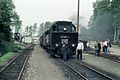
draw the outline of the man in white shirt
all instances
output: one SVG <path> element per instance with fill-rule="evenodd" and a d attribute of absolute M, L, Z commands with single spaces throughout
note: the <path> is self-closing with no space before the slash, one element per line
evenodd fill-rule
<path fill-rule="evenodd" d="M 105 54 L 109 53 L 108 52 L 108 41 L 106 41 L 102 44 L 104 45 Z"/>
<path fill-rule="evenodd" d="M 77 53 L 77 59 L 80 60 L 78 59 L 82 60 L 82 53 L 84 49 L 84 44 L 80 41 L 82 40 L 79 40 L 76 51 Z"/>

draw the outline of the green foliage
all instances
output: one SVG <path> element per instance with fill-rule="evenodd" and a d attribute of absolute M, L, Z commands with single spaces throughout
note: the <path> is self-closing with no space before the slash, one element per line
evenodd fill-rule
<path fill-rule="evenodd" d="M 35 34 L 37 30 L 37 23 L 34 23 L 33 27 L 32 25 L 32 34 Z"/>
<path fill-rule="evenodd" d="M 30 24 L 29 31 L 29 36 L 31 36 L 32 38 L 33 33 L 32 29 L 33 29 L 31 25 Z"/>
<path fill-rule="evenodd" d="M 101 0 L 99 1 L 95 1 L 97 2 L 93 4 L 94 12 L 94 18 L 95 18 L 100 15 L 104 14 L 104 12 L 108 12 L 110 9 L 109 10 L 110 0 Z"/>
<path fill-rule="evenodd" d="M 93 16 L 91 16 L 88 28 L 87 29 L 83 31 L 82 35 L 83 35 L 87 38 L 85 39 L 100 40 L 110 39 L 112 40 L 114 39 L 115 27 L 118 29 L 120 26 L 120 17 L 119 19 L 120 15 L 120 7 L 119 3 L 120 5 L 120 0 L 99 0 L 94 3 L 93 4 L 94 11 Z"/>
<path fill-rule="evenodd" d="M 50 28 L 51 24 L 50 22 L 45 22 L 44 25 L 44 30 L 46 31 Z"/>
<path fill-rule="evenodd" d="M 10 24 L 11 20 L 10 19 L 10 14 L 13 12 L 11 10 L 15 7 L 12 5 L 12 1 L 10 0 L 11 1 L 7 0 L 0 0 L 0 52 L 4 53 L 10 49 L 7 50 L 6 46 L 7 48 L 7 46 L 5 42 L 11 41 L 11 35 Z"/>
<path fill-rule="evenodd" d="M 45 31 L 44 27 L 44 23 L 41 23 L 39 28 L 38 31 L 38 35 L 41 36 Z"/>
<path fill-rule="evenodd" d="M 13 48 L 13 52 L 15 52 L 25 48 L 24 44 L 19 43 L 15 43 Z"/>
<path fill-rule="evenodd" d="M 52 23 L 50 22 L 44 22 L 46 23 L 41 23 L 39 28 L 38 31 L 38 35 L 40 36 L 51 27 Z"/>
<path fill-rule="evenodd" d="M 19 33 L 20 28 L 21 30 L 22 21 L 20 19 L 19 14 L 18 16 L 16 12 L 14 12 L 12 22 L 11 24 L 14 28 L 15 26 L 15 33 Z"/>
<path fill-rule="evenodd" d="M 12 55 L 13 56 L 17 53 L 9 52 L 4 55 L 5 56 L 0 57 L 0 64 L 1 64 L 6 61 L 8 61 L 11 57 L 12 59 Z"/>
<path fill-rule="evenodd" d="M 46 23 L 41 23 L 39 27 L 38 27 L 37 23 L 34 23 L 33 27 L 32 25 L 26 27 L 25 30 L 27 36 L 31 36 L 31 37 L 36 34 L 38 34 L 38 36 L 41 36 L 44 32 L 48 30 L 52 24 L 51 22 L 44 22 Z"/>
<path fill-rule="evenodd" d="M 21 24 L 19 21 L 19 17 L 15 11 L 15 9 L 14 11 L 15 7 L 12 0 L 0 0 L 0 52 L 5 53 L 9 51 L 12 51 L 13 49 L 13 43 L 11 28 L 10 27 L 16 24 L 20 25 L 19 26 L 19 29 Z"/>
<path fill-rule="evenodd" d="M 0 44 L 0 49 L 2 54 L 9 52 L 9 51 L 13 51 L 14 48 L 12 47 L 14 46 L 13 43 L 14 42 L 2 41 Z"/>
<path fill-rule="evenodd" d="M 25 28 L 26 36 L 31 36 L 31 37 L 36 34 L 37 30 L 38 26 L 37 28 L 37 23 L 34 23 L 33 27 L 32 25 L 28 26 Z"/>
<path fill-rule="evenodd" d="M 23 45 L 16 43 L 6 41 L 2 41 L 0 44 L 0 50 L 2 51 L 0 51 L 3 55 L 8 52 L 16 52 L 26 47 L 23 46 Z"/>
<path fill-rule="evenodd" d="M 25 27 L 26 36 L 27 35 L 29 35 L 29 26 Z"/>

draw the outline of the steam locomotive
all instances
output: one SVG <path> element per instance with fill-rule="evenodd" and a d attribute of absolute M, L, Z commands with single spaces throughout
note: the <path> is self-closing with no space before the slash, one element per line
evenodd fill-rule
<path fill-rule="evenodd" d="M 63 55 L 63 52 L 62 54 L 61 50 L 63 43 L 67 44 L 67 48 L 68 47 L 70 51 L 67 56 L 67 57 L 71 57 L 71 56 L 75 55 L 76 51 L 76 49 L 78 41 L 78 32 L 76 32 L 76 27 L 71 23 L 73 22 L 63 21 L 58 21 L 53 24 L 52 25 L 49 30 L 48 30 L 41 36 L 39 40 L 40 40 L 40 45 L 46 49 L 52 51 L 52 53 L 49 53 L 53 56 L 57 56 L 56 55 L 60 57 L 64 56 Z"/>

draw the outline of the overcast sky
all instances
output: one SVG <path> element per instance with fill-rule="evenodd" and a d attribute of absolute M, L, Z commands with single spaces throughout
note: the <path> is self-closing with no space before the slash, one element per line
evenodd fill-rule
<path fill-rule="evenodd" d="M 70 16 L 76 13 L 77 11 L 77 0 L 15 0 L 15 4 L 17 13 L 20 15 L 20 18 L 23 22 L 23 26 L 26 27 L 28 25 L 33 25 L 35 23 L 39 23 L 47 21 L 65 20 L 68 20 Z M 82 16 L 86 18 L 86 21 L 87 23 L 89 18 L 92 14 L 92 9 L 93 11 L 92 5 L 93 1 L 96 1 L 94 0 L 79 0 L 81 1 L 80 10 L 80 16 Z"/>

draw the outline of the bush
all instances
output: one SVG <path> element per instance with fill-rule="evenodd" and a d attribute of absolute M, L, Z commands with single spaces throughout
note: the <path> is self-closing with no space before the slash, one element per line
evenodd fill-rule
<path fill-rule="evenodd" d="M 2 53 L 2 55 L 3 55 L 8 52 L 17 52 L 22 49 L 25 48 L 24 45 L 25 44 L 18 43 L 14 43 L 14 41 L 9 42 L 7 41 L 1 41 L 0 44 L 0 53 Z"/>
<path fill-rule="evenodd" d="M 12 51 L 13 47 L 13 43 L 11 42 L 6 41 L 2 41 L 0 44 L 0 51 L 2 54 L 3 56 L 5 52 L 6 53 L 10 51 Z"/>
<path fill-rule="evenodd" d="M 4 55 L 5 56 L 0 57 L 0 64 L 8 60 L 14 55 L 17 53 L 9 52 Z"/>
<path fill-rule="evenodd" d="M 12 42 L 4 41 L 3 40 L 0 44 L 0 51 L 2 54 L 3 55 L 8 52 L 16 52 L 21 49 L 22 49 L 22 48 Z"/>

